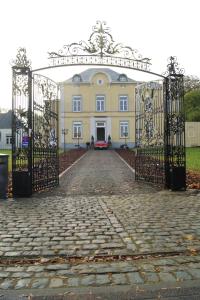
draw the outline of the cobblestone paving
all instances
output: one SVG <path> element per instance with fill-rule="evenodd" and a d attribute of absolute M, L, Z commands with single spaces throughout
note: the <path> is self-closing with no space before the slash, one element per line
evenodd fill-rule
<path fill-rule="evenodd" d="M 188 280 L 200 280 L 200 256 L 176 256 L 163 259 L 162 258 L 149 260 L 124 261 L 100 263 L 94 263 L 72 264 L 68 263 L 62 264 L 54 264 L 28 265 L 18 266 L 14 265 L 4 266 L 0 266 L 0 290 L 17 289 L 29 289 L 58 288 L 66 287 L 64 288 L 91 286 L 122 285 L 133 285 L 182 282 Z"/>
<path fill-rule="evenodd" d="M 67 176 L 64 176 L 61 180 L 61 184 L 60 188 L 56 191 L 56 195 L 111 195 L 115 194 L 117 195 L 135 193 L 143 188 L 143 185 L 134 181 L 134 174 L 119 158 L 118 154 L 114 151 L 107 150 L 109 151 L 88 151 L 86 155 L 67 173 Z M 143 192 L 147 193 L 156 191 L 150 186 L 146 186 Z"/>
<path fill-rule="evenodd" d="M 200 193 L 191 191 L 179 193 L 173 193 L 169 191 L 162 191 L 146 185 L 142 185 L 134 182 L 134 175 L 118 157 L 116 153 L 109 151 L 90 151 L 63 177 L 59 188 L 27 199 L 8 200 L 0 202 L 0 254 L 1 258 L 56 256 L 75 256 L 88 257 L 98 255 L 136 255 L 145 253 L 166 252 L 185 251 L 193 253 L 200 248 Z M 0 289 L 49 288 L 63 287 L 118 284 L 141 284 L 150 282 L 187 280 L 200 278 L 200 256 L 188 257 L 183 256 L 156 260 L 147 260 L 106 263 L 72 264 L 20 266 L 1 264 L 0 269 Z"/>

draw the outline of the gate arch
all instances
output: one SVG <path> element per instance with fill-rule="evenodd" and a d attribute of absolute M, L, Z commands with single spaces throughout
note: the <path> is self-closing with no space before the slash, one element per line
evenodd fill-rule
<path fill-rule="evenodd" d="M 49 52 L 50 65 L 37 69 L 31 70 L 31 64 L 27 57 L 25 48 L 20 48 L 16 58 L 13 62 L 13 84 L 12 93 L 13 121 L 12 132 L 13 144 L 12 149 L 13 169 L 13 195 L 18 196 L 29 196 L 35 191 L 59 185 L 58 164 L 58 90 L 56 84 L 50 79 L 36 73 L 43 70 L 68 66 L 107 66 L 131 69 L 157 76 L 163 80 L 162 95 L 160 102 L 156 102 L 153 95 L 162 89 L 155 83 L 147 83 L 137 87 L 136 110 L 136 144 L 137 148 L 136 157 L 136 179 L 157 183 L 161 183 L 166 187 L 175 190 L 185 189 L 186 174 L 185 159 L 185 125 L 183 101 L 184 94 L 183 85 L 183 72 L 179 68 L 175 57 L 171 57 L 165 75 L 160 74 L 150 71 L 150 58 L 144 58 L 134 49 L 119 43 L 115 43 L 105 22 L 97 21 L 87 42 L 82 41 L 63 46 L 62 50 Z M 158 125 L 159 121 L 162 125 L 158 133 Z M 145 95 L 145 89 L 152 97 Z M 151 170 L 148 172 L 144 173 L 144 170 Z M 155 130 L 155 119 L 157 126 Z"/>

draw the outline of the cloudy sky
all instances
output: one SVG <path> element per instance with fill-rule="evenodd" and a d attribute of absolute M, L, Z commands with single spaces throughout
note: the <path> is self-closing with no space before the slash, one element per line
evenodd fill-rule
<path fill-rule="evenodd" d="M 64 44 L 68 44 L 82 40 L 87 41 L 97 20 L 106 21 L 111 30 L 111 33 L 115 41 L 122 43 L 138 50 L 144 57 L 148 57 L 152 59 L 152 64 L 151 69 L 153 72 L 162 73 L 166 70 L 167 58 L 172 55 L 177 56 L 179 63 L 185 70 L 185 74 L 200 76 L 200 21 L 199 17 L 200 9 L 200 2 L 196 0 L 127 0 L 120 1 L 112 0 L 78 0 L 74 1 L 64 0 L 5 0 L 0 2 L 0 36 L 1 40 L 0 53 L 0 82 L 1 88 L 0 107 L 11 107 L 11 99 L 12 75 L 10 61 L 15 58 L 18 47 L 26 47 L 28 57 L 32 62 L 32 69 L 48 66 L 47 52 L 60 50 Z M 48 76 L 57 81 L 65 80 L 75 72 L 77 73 L 83 70 L 77 67 L 74 69 L 65 67 L 43 73 Z M 148 80 L 146 76 L 140 72 L 128 71 L 124 71 L 132 78 L 138 80 Z"/>

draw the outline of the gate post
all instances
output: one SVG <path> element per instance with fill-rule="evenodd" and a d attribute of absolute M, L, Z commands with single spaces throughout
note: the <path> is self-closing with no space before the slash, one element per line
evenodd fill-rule
<path fill-rule="evenodd" d="M 171 56 L 169 60 L 167 75 L 165 79 L 165 93 L 164 97 L 165 103 L 165 137 L 164 141 L 165 145 L 165 184 L 167 188 L 174 190 L 186 190 L 186 169 L 185 146 L 185 125 L 184 102 L 184 81 L 183 70 L 178 68 L 178 64 L 176 58 Z"/>
<path fill-rule="evenodd" d="M 26 56 L 26 48 L 19 48 L 16 58 L 13 62 L 12 73 L 13 71 L 12 96 L 12 178 L 13 196 L 29 197 L 32 193 L 32 140 L 31 142 L 32 134 L 32 82 L 30 66 L 30 62 Z"/>

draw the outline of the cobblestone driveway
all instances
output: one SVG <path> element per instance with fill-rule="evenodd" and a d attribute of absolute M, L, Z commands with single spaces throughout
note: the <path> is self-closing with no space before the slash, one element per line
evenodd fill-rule
<path fill-rule="evenodd" d="M 173 193 L 169 191 L 162 191 L 149 186 L 134 182 L 134 174 L 119 158 L 115 152 L 109 151 L 90 151 L 62 177 L 60 187 L 52 191 L 35 195 L 29 199 L 21 199 L 4 201 L 0 202 L 0 256 L 6 258 L 23 256 L 30 257 L 67 255 L 68 256 L 121 255 L 165 252 L 184 251 L 188 250 L 192 251 L 200 249 L 200 192 L 193 193 L 189 191 L 180 193 Z M 6 284 L 6 277 L 11 277 L 12 284 L 18 285 L 22 288 L 31 282 L 29 269 L 33 271 L 30 267 L 18 267 L 9 269 L 0 265 L 0 282 L 2 288 L 10 288 Z M 59 286 L 59 280 L 53 283 L 46 279 L 43 285 L 42 277 L 33 287 L 52 285 Z M 132 280 L 141 283 L 145 282 L 139 274 L 135 274 L 128 282 Z M 99 280 L 105 283 L 111 282 L 106 274 L 102 278 L 99 274 Z M 120 283 L 124 275 L 116 276 L 113 280 Z M 89 275 L 85 283 L 89 285 L 94 275 Z M 155 272 L 154 268 L 150 263 L 149 272 Z M 76 280 L 71 285 L 79 285 Z M 152 275 L 151 282 L 152 278 L 158 278 L 157 275 Z M 22 285 L 19 284 L 18 279 L 22 281 Z M 166 274 L 166 279 L 171 277 Z M 58 271 L 62 271 L 62 265 Z M 185 275 L 189 279 L 193 277 Z M 42 273 L 44 268 L 40 268 Z"/>
<path fill-rule="evenodd" d="M 0 256 L 64 255 L 75 255 L 82 256 L 102 254 L 108 255 L 113 254 L 134 254 L 150 252 L 177 251 L 187 250 L 189 247 L 200 248 L 200 199 L 199 195 L 192 195 L 188 192 L 178 193 L 156 190 L 152 187 L 135 183 L 133 173 L 119 158 L 114 151 L 90 151 L 62 178 L 60 187 L 51 192 L 35 195 L 29 199 L 10 200 L 0 203 Z"/>

